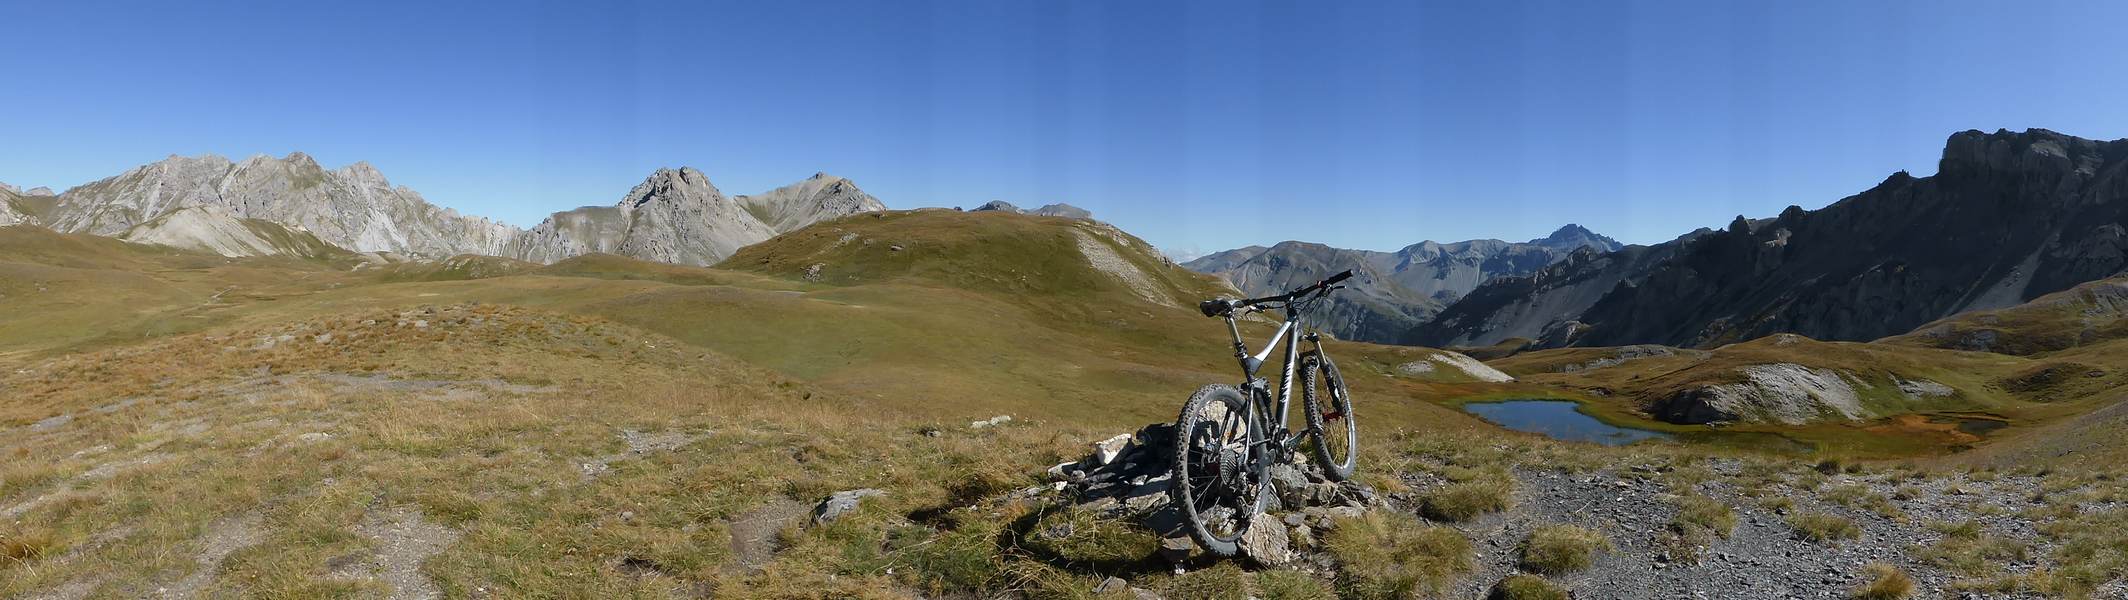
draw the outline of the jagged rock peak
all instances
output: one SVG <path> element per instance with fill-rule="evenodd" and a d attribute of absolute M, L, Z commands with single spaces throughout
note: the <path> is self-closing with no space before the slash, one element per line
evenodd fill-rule
<path fill-rule="evenodd" d="M 659 168 L 650 176 L 633 188 L 617 205 L 632 208 L 663 199 L 687 198 L 703 201 L 724 201 L 722 193 L 698 170 L 684 166 L 677 169 Z"/>
<path fill-rule="evenodd" d="M 1024 212 L 1014 204 L 1000 200 L 993 200 L 975 208 L 971 211 L 995 211 L 1015 213 L 1020 213 Z"/>
<path fill-rule="evenodd" d="M 2073 171 L 2085 176 L 2093 175 L 2108 155 L 2116 155 L 2128 150 L 2128 140 L 2098 141 L 2063 134 L 2045 129 L 2034 128 L 2019 132 L 2000 129 L 1992 133 L 1970 130 L 1955 133 L 1947 140 L 1938 173 L 1947 174 L 1994 171 L 2020 172 L 2035 171 L 2062 173 Z"/>
<path fill-rule="evenodd" d="M 1570 250 L 1580 247 L 1588 247 L 1603 251 L 1614 251 L 1624 246 L 1613 239 L 1596 233 L 1578 224 L 1568 223 L 1546 237 L 1529 241 L 1528 244 L 1544 246 L 1561 250 Z"/>

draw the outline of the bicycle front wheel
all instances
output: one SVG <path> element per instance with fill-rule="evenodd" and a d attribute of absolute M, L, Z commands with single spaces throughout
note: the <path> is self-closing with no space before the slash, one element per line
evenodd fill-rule
<path fill-rule="evenodd" d="M 1239 541 L 1253 519 L 1258 517 L 1270 495 L 1267 490 L 1267 461 L 1263 460 L 1263 445 L 1254 443 L 1264 432 L 1242 393 L 1229 385 L 1209 385 L 1196 392 L 1186 404 L 1174 430 L 1177 447 L 1171 473 L 1170 500 L 1180 509 L 1191 539 L 1210 554 L 1223 557 L 1236 555 Z"/>
<path fill-rule="evenodd" d="M 1357 431 L 1349 392 L 1335 365 L 1328 357 L 1317 350 L 1304 354 L 1301 372 L 1308 425 L 1315 456 L 1322 465 L 1325 477 L 1333 481 L 1344 481 L 1351 477 L 1356 469 Z"/>

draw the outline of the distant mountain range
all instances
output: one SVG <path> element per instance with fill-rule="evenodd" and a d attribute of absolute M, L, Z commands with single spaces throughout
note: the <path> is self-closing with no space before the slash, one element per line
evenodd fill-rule
<path fill-rule="evenodd" d="M 1813 212 L 1792 206 L 1776 217 L 1752 220 L 1740 216 L 1723 229 L 1702 229 L 1653 246 L 1625 246 L 1572 225 L 1546 239 L 1517 244 L 1486 240 L 1447 245 L 1422 243 L 1394 253 L 1355 251 L 1297 242 L 1216 253 L 1185 263 L 1194 270 L 1221 275 L 1249 294 L 1271 293 L 1350 267 L 1361 271 L 1351 293 L 1320 315 L 1328 331 L 1354 339 L 1444 347 L 1509 345 L 1524 348 L 1650 344 L 1708 348 L 1776 333 L 1794 333 L 1825 340 L 1868 340 L 1904 333 L 1919 325 L 1965 311 L 2001 308 L 2124 271 L 2128 257 L 2128 140 L 2101 142 L 2035 128 L 2021 133 L 1966 131 L 1949 137 L 1936 176 L 1918 177 L 1899 171 L 1873 188 Z"/>
<path fill-rule="evenodd" d="M 1022 209 L 1008 202 L 1002 201 L 991 201 L 971 210 L 971 212 L 990 211 L 997 211 L 1044 216 L 1053 216 L 1082 219 L 1092 219 L 1092 214 L 1088 211 L 1069 204 L 1059 203 L 1051 204 L 1030 210 Z"/>
<path fill-rule="evenodd" d="M 1496 346 L 1520 348 L 1641 344 L 1711 347 L 1774 333 L 1795 333 L 1826 340 L 1866 340 L 1895 335 L 1960 312 L 2007 307 L 2128 269 L 2128 140 L 2102 143 L 2035 128 L 2021 133 L 1966 131 L 1950 136 L 1935 176 L 1895 173 L 1873 188 L 1815 211 L 1792 206 L 1771 219 L 1738 218 L 1722 229 L 1702 229 L 1656 245 L 1626 246 L 1574 224 L 1531 241 L 1421 242 L 1393 252 L 1353 250 L 1295 241 L 1216 252 L 1187 262 L 1189 269 L 1222 276 L 1246 295 L 1269 295 L 1350 268 L 1359 275 L 1316 316 L 1325 329 L 1342 338 L 1441 347 Z M 760 194 L 727 196 L 694 168 L 660 169 L 612 204 L 559 212 L 528 230 L 438 207 L 362 162 L 327 170 L 305 154 L 276 158 L 173 157 L 59 193 L 0 184 L 0 225 L 25 224 L 239 256 L 268 254 L 315 257 L 348 251 L 383 259 L 489 255 L 548 263 L 592 252 L 698 266 L 718 263 L 743 248 L 824 220 L 887 208 L 848 179 L 821 174 Z M 1029 211 L 994 201 L 976 209 L 1089 219 L 1085 210 L 1059 203 Z"/>
<path fill-rule="evenodd" d="M 557 213 L 529 231 L 434 206 L 410 189 L 391 185 L 374 167 L 362 162 L 329 171 L 300 151 L 281 158 L 256 156 L 237 162 L 219 156 L 173 157 L 54 195 L 42 187 L 24 192 L 0 183 L 0 225 L 33 224 L 63 232 L 82 233 L 206 250 L 233 256 L 268 254 L 314 255 L 313 241 L 350 251 L 435 259 L 462 254 L 492 255 L 546 263 L 596 251 L 679 264 L 712 265 L 743 247 L 821 220 L 887 208 L 847 179 L 823 174 L 758 195 L 727 197 L 694 168 L 660 169 L 612 206 L 587 207 Z"/>
<path fill-rule="evenodd" d="M 1349 267 L 1357 272 L 1346 291 L 1333 296 L 1314 317 L 1321 327 L 1340 338 L 1402 344 L 1414 329 L 1479 285 L 1497 277 L 1527 275 L 1563 259 L 1579 249 L 1606 252 L 1621 248 L 1618 242 L 1571 223 L 1545 238 L 1516 243 L 1490 239 L 1443 244 L 1427 240 L 1392 252 L 1341 249 L 1313 243 L 1289 241 L 1269 247 L 1253 246 L 1210 254 L 1184 263 L 1189 269 L 1221 276 L 1251 296 L 1270 295 L 1313 282 Z"/>

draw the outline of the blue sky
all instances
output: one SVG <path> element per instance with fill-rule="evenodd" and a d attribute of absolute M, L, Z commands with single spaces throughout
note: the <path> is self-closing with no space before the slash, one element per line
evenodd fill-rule
<path fill-rule="evenodd" d="M 697 166 L 730 194 L 759 192 L 823 171 L 849 177 L 893 207 L 1074 203 L 1163 247 L 1210 250 L 1295 239 L 1386 251 L 1423 239 L 1536 238 L 1570 220 L 1629 242 L 1651 243 L 1740 215 L 1770 216 L 1791 203 L 1814 209 L 1871 186 L 1896 169 L 1932 174 L 1944 139 L 1956 130 L 2043 127 L 2092 138 L 2128 138 L 2128 55 L 2116 44 L 2128 3 L 1924 2 L 1183 3 L 1180 2 L 552 2 L 548 3 L 0 2 L 8 50 L 0 53 L 0 182 L 64 189 L 174 154 L 311 154 L 330 167 L 363 160 L 439 204 L 529 227 L 551 211 L 615 201 L 657 166 Z"/>

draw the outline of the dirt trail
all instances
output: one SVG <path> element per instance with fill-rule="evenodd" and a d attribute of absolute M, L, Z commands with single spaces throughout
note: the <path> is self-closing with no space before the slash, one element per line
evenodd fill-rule
<path fill-rule="evenodd" d="M 427 600 L 441 597 L 442 591 L 420 570 L 426 560 L 444 551 L 461 537 L 461 533 L 454 529 L 427 521 L 420 511 L 407 507 L 368 514 L 357 532 L 372 543 L 372 555 L 366 559 L 335 569 L 335 575 L 342 578 L 380 580 L 391 588 L 390 600 Z"/>
<path fill-rule="evenodd" d="M 734 570 L 752 571 L 760 569 L 771 561 L 777 548 L 779 534 L 785 527 L 806 517 L 812 508 L 811 504 L 780 497 L 766 504 L 735 517 L 729 522 L 730 546 L 733 558 L 732 566 Z"/>
<path fill-rule="evenodd" d="M 231 553 L 257 544 L 264 539 L 263 518 L 259 513 L 253 512 L 239 516 L 228 518 L 211 525 L 208 531 L 200 540 L 200 547 L 196 555 L 199 567 L 184 579 L 158 590 L 156 596 L 160 598 L 173 599 L 193 598 L 214 581 L 222 563 Z"/>

